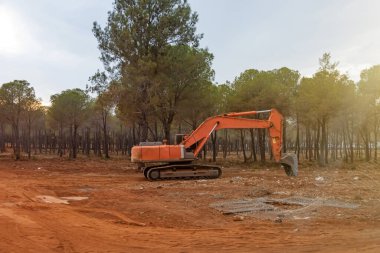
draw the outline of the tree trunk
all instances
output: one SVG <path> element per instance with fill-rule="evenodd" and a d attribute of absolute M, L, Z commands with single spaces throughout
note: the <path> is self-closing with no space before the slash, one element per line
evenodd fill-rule
<path fill-rule="evenodd" d="M 228 132 L 227 132 L 228 130 L 227 129 L 223 130 L 224 132 L 223 147 L 223 159 L 226 159 L 228 150 L 228 144 L 229 146 L 228 139 Z"/>
<path fill-rule="evenodd" d="M 374 128 L 374 159 L 375 163 L 377 160 L 377 153 L 378 149 L 377 144 L 378 140 L 377 142 L 378 136 L 377 138 L 378 125 L 378 121 L 376 113 L 375 116 L 374 123 L 375 121 Z"/>
<path fill-rule="evenodd" d="M 283 124 L 283 133 L 282 148 L 282 152 L 285 153 L 287 152 L 287 123 L 284 117 Z"/>
<path fill-rule="evenodd" d="M 90 128 L 88 127 L 85 128 L 84 136 L 85 142 L 84 153 L 88 158 L 90 155 L 90 149 L 91 141 L 89 133 L 90 132 Z"/>
<path fill-rule="evenodd" d="M 13 127 L 14 129 L 14 144 L 15 142 L 14 150 L 15 158 L 16 160 L 20 160 L 20 146 L 19 129 L 19 125 L 17 121 L 16 125 L 15 123 Z"/>
<path fill-rule="evenodd" d="M 155 119 L 154 126 L 154 131 L 155 141 L 158 141 L 158 125 L 156 120 Z"/>
<path fill-rule="evenodd" d="M 5 141 L 4 126 L 1 122 L 0 124 L 0 152 L 5 152 Z"/>
<path fill-rule="evenodd" d="M 109 138 L 107 130 L 107 124 L 108 112 L 104 112 L 103 110 L 103 127 L 104 145 L 104 151 L 103 149 L 104 157 L 107 159 L 109 159 Z"/>
<path fill-rule="evenodd" d="M 349 154 L 347 148 L 347 142 L 346 140 L 348 136 L 345 135 L 347 135 L 345 129 L 347 128 L 343 128 L 343 134 L 342 132 L 343 138 L 343 145 L 345 157 L 344 156 L 344 161 L 347 162 L 348 162 L 348 158 Z"/>
<path fill-rule="evenodd" d="M 132 139 L 133 145 L 136 145 L 136 125 L 133 121 L 132 128 Z"/>
<path fill-rule="evenodd" d="M 351 122 L 351 135 L 349 131 L 348 133 L 348 137 L 351 137 L 349 138 L 350 152 L 350 162 L 353 163 L 354 161 L 354 137 L 353 124 L 354 124 L 352 119 Z M 357 148 L 359 148 L 358 146 Z"/>
<path fill-rule="evenodd" d="M 312 141 L 312 136 L 310 126 L 308 125 L 306 129 L 307 146 L 309 152 L 308 157 L 309 161 L 312 161 L 313 157 L 314 157 Z"/>
<path fill-rule="evenodd" d="M 140 130 L 139 139 L 140 142 L 144 142 L 148 141 L 148 123 L 145 116 L 144 115 L 143 119 L 140 120 L 139 125 Z"/>
<path fill-rule="evenodd" d="M 70 135 L 69 150 L 69 157 L 70 159 L 73 158 L 73 144 L 74 146 L 73 141 L 73 127 L 71 123 L 70 126 Z"/>
<path fill-rule="evenodd" d="M 251 141 L 251 157 L 252 157 L 254 162 L 258 161 L 257 160 L 256 149 L 255 144 L 254 129 L 249 129 L 250 133 Z"/>
<path fill-rule="evenodd" d="M 361 136 L 364 144 L 365 158 L 365 159 L 367 162 L 370 161 L 370 146 L 369 148 L 370 142 L 369 133 L 367 125 L 364 125 L 361 130 L 360 133 Z"/>
<path fill-rule="evenodd" d="M 211 135 L 212 146 L 213 152 L 213 159 L 212 157 L 213 162 L 216 162 L 217 152 L 217 147 L 216 149 L 217 143 L 217 131 L 214 131 Z"/>
<path fill-rule="evenodd" d="M 266 158 L 265 157 L 265 136 L 262 136 L 266 133 L 264 133 L 264 129 L 258 129 L 258 142 L 260 153 L 260 160 L 261 162 L 265 162 Z"/>
<path fill-rule="evenodd" d="M 28 134 L 27 145 L 28 159 L 32 158 L 31 157 L 31 120 L 29 115 L 28 120 Z"/>
<path fill-rule="evenodd" d="M 244 130 L 241 129 L 240 131 L 241 143 L 242 150 L 243 154 L 244 163 L 248 162 L 247 161 L 247 157 L 245 147 L 245 141 Z"/>
<path fill-rule="evenodd" d="M 320 136 L 320 125 L 319 120 L 317 124 L 317 129 L 315 130 L 314 147 L 315 148 L 314 153 L 314 159 L 317 160 L 318 160 L 320 155 L 319 151 L 320 152 L 319 148 Z"/>
<path fill-rule="evenodd" d="M 299 161 L 300 153 L 300 133 L 299 124 L 298 113 L 296 116 L 296 148 L 295 153 L 296 151 L 297 158 Z"/>
<path fill-rule="evenodd" d="M 321 124 L 320 122 L 321 128 L 321 134 L 320 155 L 318 160 L 320 166 L 325 166 L 327 162 L 326 159 L 327 150 L 326 149 L 327 134 L 326 133 L 326 123 L 325 119 L 322 119 Z"/>
<path fill-rule="evenodd" d="M 70 126 L 71 138 L 71 158 L 76 159 L 77 157 L 77 133 L 78 125 L 74 124 Z"/>
<path fill-rule="evenodd" d="M 170 126 L 170 125 L 166 123 L 164 125 L 163 123 L 164 136 L 164 140 L 165 138 L 168 144 L 172 143 L 170 141 L 171 132 L 170 134 L 171 131 Z"/>
<path fill-rule="evenodd" d="M 206 143 L 203 148 L 203 160 L 206 160 L 207 152 L 207 143 Z"/>
<path fill-rule="evenodd" d="M 59 137 L 58 152 L 58 153 L 61 158 L 63 155 L 63 128 L 62 123 L 60 123 L 59 132 Z"/>
<path fill-rule="evenodd" d="M 328 125 L 327 120 L 324 120 L 323 125 L 323 126 L 325 130 L 325 141 L 324 139 L 325 151 L 324 155 L 325 157 L 325 164 L 328 164 L 329 163 L 328 159 L 329 147 L 329 140 L 328 129 Z"/>

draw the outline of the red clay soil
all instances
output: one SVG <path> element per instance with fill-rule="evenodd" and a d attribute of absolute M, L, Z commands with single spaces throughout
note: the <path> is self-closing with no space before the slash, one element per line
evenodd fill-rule
<path fill-rule="evenodd" d="M 299 178 L 289 178 L 279 167 L 254 168 L 250 165 L 227 164 L 223 170 L 223 176 L 216 180 L 166 181 L 152 182 L 146 181 L 141 173 L 135 171 L 134 166 L 126 160 L 82 160 L 72 161 L 50 158 L 16 162 L 4 157 L 0 159 L 0 252 L 272 252 L 380 252 L 380 171 L 375 164 L 362 164 L 345 168 L 341 165 L 335 164 L 323 169 L 300 163 Z M 278 197 L 297 196 L 338 200 L 361 205 L 353 209 L 326 207 L 315 208 L 301 218 L 292 215 L 273 220 L 253 215 L 245 216 L 225 215 L 209 206 L 215 202 L 258 197 L 263 196 Z M 88 199 L 67 201 L 70 204 L 50 203 L 63 197 L 88 197 Z"/>

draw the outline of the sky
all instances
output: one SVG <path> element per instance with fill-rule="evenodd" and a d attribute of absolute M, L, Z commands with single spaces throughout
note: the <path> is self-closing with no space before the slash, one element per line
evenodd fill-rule
<path fill-rule="evenodd" d="M 215 71 L 215 82 L 222 83 L 234 80 L 239 74 L 247 69 L 271 70 L 285 66 L 297 70 L 304 76 L 311 76 L 318 68 L 318 59 L 326 52 L 331 53 L 333 61 L 339 62 L 338 67 L 340 71 L 349 75 L 354 81 L 358 81 L 362 70 L 380 62 L 380 1 L 376 0 L 222 0 L 188 0 L 192 10 L 197 12 L 199 16 L 197 31 L 204 34 L 200 47 L 207 48 L 214 56 L 213 67 Z M 93 22 L 97 20 L 103 27 L 107 18 L 107 12 L 111 10 L 113 0 L 69 0 L 63 1 L 41 0 L 0 0 L 0 84 L 15 80 L 27 80 L 35 88 L 37 97 L 42 99 L 43 104 L 49 104 L 50 96 L 66 89 L 77 88 L 85 89 L 89 77 L 102 68 L 97 42 L 91 31 Z"/>

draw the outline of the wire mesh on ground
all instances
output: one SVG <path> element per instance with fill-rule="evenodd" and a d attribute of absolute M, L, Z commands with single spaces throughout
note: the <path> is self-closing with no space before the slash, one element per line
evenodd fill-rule
<path fill-rule="evenodd" d="M 359 204 L 348 203 L 339 200 L 329 199 L 298 197 L 291 197 L 278 199 L 266 197 L 259 197 L 261 198 L 247 199 L 241 199 L 218 202 L 210 204 L 210 207 L 214 208 L 227 215 L 232 214 L 236 214 L 250 216 L 254 216 L 258 218 L 268 218 L 285 217 L 297 219 L 308 219 L 314 212 L 315 214 L 317 208 L 322 207 L 345 208 L 353 209 L 359 207 Z"/>

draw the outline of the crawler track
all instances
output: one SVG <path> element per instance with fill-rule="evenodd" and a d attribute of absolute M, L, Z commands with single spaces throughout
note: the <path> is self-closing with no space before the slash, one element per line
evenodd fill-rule
<path fill-rule="evenodd" d="M 214 179 L 220 177 L 222 173 L 220 167 L 208 165 L 194 164 L 166 164 L 164 165 L 159 165 L 146 167 L 144 170 L 144 176 L 149 180 L 153 181 L 158 180 L 181 179 Z"/>

